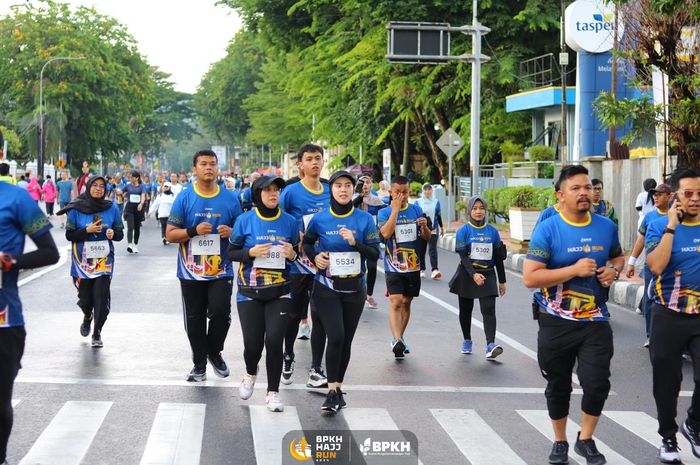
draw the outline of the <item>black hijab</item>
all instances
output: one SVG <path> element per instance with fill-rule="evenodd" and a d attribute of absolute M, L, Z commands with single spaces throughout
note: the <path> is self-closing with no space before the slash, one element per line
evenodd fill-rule
<path fill-rule="evenodd" d="M 252 194 L 252 201 L 260 215 L 265 218 L 274 218 L 280 211 L 279 205 L 274 208 L 270 208 L 266 207 L 262 200 L 262 191 L 268 186 L 272 184 L 276 184 L 281 192 L 286 185 L 283 179 L 277 176 L 265 175 L 255 180 L 251 186 Z"/>
<path fill-rule="evenodd" d="M 57 215 L 61 215 L 66 213 L 70 210 L 74 209 L 82 213 L 89 214 L 93 214 L 101 212 L 111 208 L 112 202 L 105 199 L 107 191 L 107 183 L 105 178 L 101 176 L 93 176 L 85 183 L 85 192 L 74 199 L 64 208 L 57 212 Z M 95 198 L 90 195 L 90 189 L 93 183 L 98 180 L 102 180 L 106 185 L 101 198 Z"/>
<path fill-rule="evenodd" d="M 346 215 L 352 210 L 354 206 L 351 199 L 347 204 L 341 204 L 337 201 L 333 195 L 332 190 L 332 185 L 340 178 L 344 177 L 348 179 L 352 182 L 353 188 L 356 184 L 356 179 L 348 172 L 343 170 L 335 173 L 330 177 L 329 182 L 331 186 L 331 200 L 330 198 L 331 210 L 337 215 Z"/>

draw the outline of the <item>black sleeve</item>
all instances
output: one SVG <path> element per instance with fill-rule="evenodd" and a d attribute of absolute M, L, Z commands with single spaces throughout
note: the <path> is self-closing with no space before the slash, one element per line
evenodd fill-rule
<path fill-rule="evenodd" d="M 235 244 L 229 243 L 227 251 L 227 255 L 230 260 L 241 263 L 247 263 L 254 260 L 249 254 L 250 248 L 244 248 L 241 246 Z"/>
<path fill-rule="evenodd" d="M 114 234 L 113 235 L 112 241 L 117 241 L 115 242 L 121 241 L 124 237 L 124 233 L 123 228 L 119 228 L 117 229 L 113 229 Z"/>
<path fill-rule="evenodd" d="M 359 207 L 363 202 L 363 197 L 362 195 L 358 195 L 352 202 L 354 207 Z"/>
<path fill-rule="evenodd" d="M 506 278 L 505 273 L 504 262 L 501 260 L 496 260 L 495 264 L 496 272 L 497 270 L 498 282 L 501 283 L 506 283 Z"/>
<path fill-rule="evenodd" d="M 475 272 L 468 254 L 465 250 L 457 252 L 459 253 L 461 265 L 462 265 L 470 276 L 472 276 Z"/>
<path fill-rule="evenodd" d="M 31 269 L 51 265 L 57 263 L 60 257 L 58 250 L 51 234 L 48 232 L 40 236 L 32 239 L 37 247 L 37 250 L 24 254 L 16 258 L 16 262 L 13 268 L 20 269 Z"/>
<path fill-rule="evenodd" d="M 640 206 L 638 207 L 636 207 L 634 208 L 638 211 L 642 211 L 642 207 Z"/>
<path fill-rule="evenodd" d="M 369 245 L 356 242 L 354 248 L 363 255 L 365 259 L 373 261 L 378 260 L 380 254 L 377 245 Z"/>
<path fill-rule="evenodd" d="M 82 242 L 86 241 L 88 237 L 88 232 L 87 234 L 86 228 L 74 229 L 68 229 L 67 227 L 65 235 L 66 239 L 71 242 Z M 122 234 L 123 237 L 123 231 Z M 115 233 L 116 235 L 116 230 Z"/>
<path fill-rule="evenodd" d="M 441 215 L 441 211 L 436 214 L 436 221 L 439 226 L 441 230 L 444 230 L 443 223 Z"/>

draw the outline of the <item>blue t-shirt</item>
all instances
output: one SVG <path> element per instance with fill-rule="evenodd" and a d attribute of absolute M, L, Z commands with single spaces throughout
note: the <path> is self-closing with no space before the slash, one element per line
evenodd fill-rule
<path fill-rule="evenodd" d="M 66 230 L 77 230 L 85 228 L 99 216 L 102 220 L 102 233 L 89 233 L 85 242 L 73 242 L 71 250 L 71 276 L 75 278 L 92 279 L 105 275 L 112 275 L 114 267 L 114 243 L 105 236 L 108 229 L 123 230 L 123 224 L 118 207 L 114 203 L 109 209 L 95 214 L 86 214 L 73 209 L 67 213 Z"/>
<path fill-rule="evenodd" d="M 696 223 L 683 223 L 678 225 L 674 235 L 670 259 L 665 269 L 653 282 L 652 301 L 680 313 L 693 314 L 700 314 L 700 307 L 699 303 L 700 295 L 700 222 Z M 649 224 L 645 239 L 645 244 L 647 255 L 654 251 L 660 242 L 665 228 L 668 223 L 668 217 L 664 216 L 653 221 Z"/>
<path fill-rule="evenodd" d="M 124 200 L 126 204 L 125 209 L 127 211 L 136 211 L 138 206 L 141 202 L 141 195 L 146 193 L 145 185 L 141 183 L 137 186 L 130 184 L 126 185 L 124 189 Z"/>
<path fill-rule="evenodd" d="M 37 238 L 48 232 L 52 226 L 49 221 L 25 189 L 2 182 L 0 186 L 0 251 L 11 254 L 14 258 L 24 254 L 25 234 L 33 239 Z M 1 285 L 0 290 L 0 328 L 24 326 L 24 322 L 17 284 L 19 272 L 16 268 L 8 272 L 0 272 Z"/>
<path fill-rule="evenodd" d="M 248 210 L 252 208 L 252 191 L 251 187 L 247 187 L 240 195 L 240 197 L 241 205 L 244 210 Z"/>
<path fill-rule="evenodd" d="M 415 204 L 408 204 L 406 207 L 400 210 L 397 219 L 394 234 L 391 238 L 383 238 L 385 246 L 384 268 L 386 272 L 396 272 L 400 273 L 413 272 L 420 272 L 420 265 L 419 254 L 421 250 L 421 244 L 419 240 L 420 234 L 420 228 L 417 223 L 418 218 L 423 217 L 423 212 L 419 206 Z M 377 216 L 377 223 L 379 230 L 385 224 L 391 215 L 392 209 L 389 207 L 380 210 Z"/>
<path fill-rule="evenodd" d="M 609 219 L 599 215 L 589 213 L 587 222 L 581 223 L 573 223 L 566 220 L 561 213 L 542 222 L 533 233 L 526 258 L 545 264 L 547 269 L 559 269 L 575 264 L 580 258 L 590 258 L 595 260 L 598 268 L 604 266 L 609 259 L 619 257 L 622 253 L 616 225 Z M 602 286 L 595 275 L 590 277 L 582 278 L 576 277 L 564 283 L 538 290 L 533 297 L 543 311 L 555 316 L 574 321 L 606 321 L 609 315 L 606 306 L 608 289 Z"/>
<path fill-rule="evenodd" d="M 236 221 L 233 232 L 229 240 L 233 244 L 248 249 L 260 244 L 272 243 L 275 247 L 281 240 L 298 247 L 300 227 L 296 219 L 287 213 L 281 212 L 274 218 L 266 218 L 259 215 L 256 208 L 241 215 Z M 287 283 L 292 266 L 292 261 L 284 260 L 278 255 L 278 261 L 275 265 L 283 263 L 284 268 L 272 268 L 256 267 L 255 259 L 240 264 L 237 279 L 238 286 L 249 286 L 259 287 Z M 237 297 L 238 302 L 252 300 L 238 292 Z M 279 250 L 272 250 L 272 254 L 279 254 Z"/>
<path fill-rule="evenodd" d="M 533 230 L 537 228 L 541 222 L 542 223 L 545 220 L 553 216 L 558 214 L 559 212 L 556 205 L 552 205 L 543 210 L 538 217 L 538 218 L 534 227 Z"/>
<path fill-rule="evenodd" d="M 364 275 L 366 268 L 365 261 L 356 249 L 352 246 L 340 235 L 339 230 L 344 228 L 352 231 L 357 243 L 368 245 L 375 245 L 379 243 L 379 235 L 374 220 L 370 214 L 355 208 L 345 215 L 337 215 L 329 208 L 314 215 L 311 219 L 306 230 L 305 237 L 318 242 L 316 246 L 319 251 L 332 253 L 343 252 L 353 252 L 358 255 L 341 257 L 342 261 L 351 260 L 359 260 L 360 273 L 353 275 L 338 275 L 341 276 L 351 276 Z M 330 267 L 325 270 L 317 270 L 315 278 L 319 283 L 334 290 L 334 279 Z"/>
<path fill-rule="evenodd" d="M 662 213 L 656 208 L 653 210 L 648 212 L 643 218 L 637 233 L 645 237 L 650 223 L 660 218 L 667 218 L 667 213 Z"/>
<path fill-rule="evenodd" d="M 209 195 L 200 194 L 195 184 L 195 188 L 184 190 L 176 197 L 167 224 L 180 228 L 189 228 L 204 222 L 212 224 L 212 231 L 209 236 L 197 236 L 179 244 L 177 277 L 181 279 L 202 281 L 233 277 L 232 262 L 227 258 L 227 250 L 228 240 L 220 237 L 217 232 L 217 226 L 226 225 L 233 227 L 236 220 L 242 212 L 238 198 L 228 190 L 217 187 L 216 193 Z"/>
<path fill-rule="evenodd" d="M 464 251 L 469 254 L 472 264 L 475 269 L 489 269 L 495 267 L 494 253 L 501 244 L 501 239 L 498 230 L 490 224 L 486 224 L 482 226 L 476 226 L 470 223 L 467 223 L 460 227 L 456 234 L 455 249 L 456 252 Z"/>
<path fill-rule="evenodd" d="M 57 183 L 57 185 L 59 204 L 68 204 L 71 200 L 72 195 L 71 195 L 74 188 L 72 181 L 68 180 L 62 180 Z"/>
<path fill-rule="evenodd" d="M 302 180 L 286 187 L 282 192 L 280 199 L 280 208 L 294 217 L 302 226 L 302 232 L 307 227 L 313 215 L 318 212 L 328 209 L 330 205 L 330 189 L 328 183 L 321 182 L 322 189 L 318 191 L 314 191 L 308 188 Z M 317 270 L 314 264 L 301 252 L 299 257 L 295 262 L 295 266 L 292 270 L 292 274 L 315 274 Z"/>
<path fill-rule="evenodd" d="M 145 193 L 147 197 L 145 198 L 149 199 L 151 196 L 152 191 L 153 187 L 153 184 L 149 182 L 149 183 L 144 182 L 142 185 L 144 186 L 144 193 Z"/>

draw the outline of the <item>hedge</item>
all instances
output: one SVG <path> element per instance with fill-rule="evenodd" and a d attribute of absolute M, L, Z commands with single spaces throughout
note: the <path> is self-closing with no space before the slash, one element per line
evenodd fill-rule
<path fill-rule="evenodd" d="M 502 218 L 507 222 L 509 219 L 508 213 L 511 207 L 532 208 L 543 210 L 557 201 L 552 187 L 541 188 L 537 188 L 529 186 L 516 186 L 493 189 L 489 189 L 484 191 L 483 195 L 488 205 L 488 209 L 491 220 L 495 221 L 496 217 Z"/>

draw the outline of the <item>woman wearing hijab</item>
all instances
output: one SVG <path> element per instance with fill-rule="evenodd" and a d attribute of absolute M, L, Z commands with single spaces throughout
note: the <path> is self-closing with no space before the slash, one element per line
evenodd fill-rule
<path fill-rule="evenodd" d="M 53 216 L 54 212 L 54 206 L 58 193 L 56 185 L 52 179 L 51 175 L 47 175 L 46 180 L 43 187 L 44 199 L 46 208 L 46 212 L 49 217 Z"/>
<path fill-rule="evenodd" d="M 496 325 L 495 305 L 496 297 L 505 295 L 505 271 L 503 262 L 506 256 L 506 249 L 496 228 L 487 223 L 487 205 L 484 199 L 478 196 L 472 196 L 468 202 L 469 221 L 458 230 L 456 236 L 456 249 L 461 259 L 456 272 L 450 282 L 450 292 L 457 294 L 459 298 L 459 318 L 463 336 L 461 354 L 472 354 L 471 319 L 475 299 L 479 299 L 487 345 L 486 350 L 486 358 L 491 361 L 503 353 L 503 348 L 495 343 Z"/>
<path fill-rule="evenodd" d="M 156 213 L 156 218 L 160 221 L 162 241 L 165 246 L 169 243 L 166 238 L 166 233 L 167 221 L 171 211 L 175 198 L 175 196 L 172 191 L 170 182 L 164 182 L 162 186 L 162 191 L 158 194 L 150 208 L 149 215 Z"/>
<path fill-rule="evenodd" d="M 379 235 L 373 219 L 370 214 L 355 208 L 352 201 L 355 179 L 348 171 L 339 171 L 330 177 L 331 196 L 330 207 L 315 214 L 308 224 L 303 240 L 303 251 L 317 265 L 317 272 L 311 297 L 327 335 L 326 366 L 329 391 L 321 410 L 334 414 L 346 405 L 342 391 L 342 384 L 350 359 L 352 342 L 363 310 L 367 292 L 365 276 L 367 260 L 377 260 L 379 256 Z"/>
<path fill-rule="evenodd" d="M 83 312 L 84 316 L 79 333 L 84 337 L 89 336 L 93 320 L 92 348 L 100 348 L 104 345 L 100 335 L 110 310 L 110 287 L 114 264 L 114 250 L 113 241 L 123 240 L 123 225 L 118 207 L 106 198 L 106 179 L 101 176 L 94 176 L 85 183 L 85 192 L 73 200 L 57 214 L 61 215 L 67 212 L 66 237 L 72 243 L 71 262 L 71 275 L 78 292 L 78 305 Z"/>
<path fill-rule="evenodd" d="M 132 171 L 130 177 L 130 184 L 126 185 L 123 191 L 124 200 L 125 200 L 124 214 L 127 224 L 127 238 L 128 240 L 127 253 L 138 253 L 138 244 L 140 236 L 140 229 L 144 216 L 144 207 L 147 197 L 146 188 L 141 181 L 141 177 L 139 171 Z"/>
<path fill-rule="evenodd" d="M 259 362 L 264 347 L 266 351 L 267 387 L 266 404 L 269 411 L 282 413 L 284 406 L 279 395 L 279 389 L 283 360 L 282 346 L 288 323 L 288 314 L 293 311 L 293 303 L 291 299 L 289 277 L 292 264 L 295 259 L 301 230 L 300 225 L 293 216 L 280 210 L 279 201 L 281 191 L 285 186 L 284 179 L 274 176 L 261 176 L 252 185 L 252 201 L 255 208 L 238 217 L 229 240 L 228 258 L 240 263 L 237 279 L 237 305 L 244 343 L 244 357 L 246 369 L 239 387 L 239 396 L 245 400 L 252 396 Z"/>
<path fill-rule="evenodd" d="M 42 196 L 43 192 L 41 185 L 38 182 L 37 177 L 31 176 L 28 184 L 26 188 L 32 199 L 38 204 Z"/>

